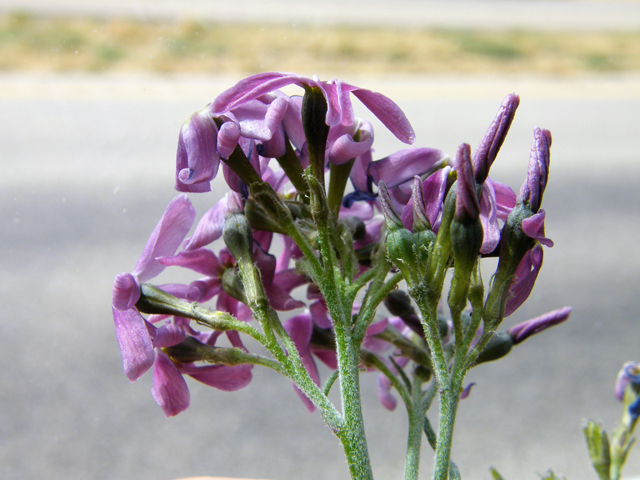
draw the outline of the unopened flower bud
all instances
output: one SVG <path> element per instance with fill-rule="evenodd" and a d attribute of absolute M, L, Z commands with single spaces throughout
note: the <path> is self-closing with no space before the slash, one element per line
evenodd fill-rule
<path fill-rule="evenodd" d="M 520 343 L 533 335 L 551 327 L 566 321 L 569 317 L 572 310 L 570 307 L 564 307 L 519 324 L 508 330 L 508 334 L 512 339 L 514 345 Z"/>
<path fill-rule="evenodd" d="M 327 140 L 329 132 L 329 127 L 326 123 L 326 117 L 328 108 L 327 102 L 321 89 L 318 87 L 305 86 L 305 94 L 303 98 L 301 110 L 303 130 L 306 138 L 312 175 L 316 177 L 319 182 L 324 186 L 325 153 Z"/>
<path fill-rule="evenodd" d="M 610 466 L 611 462 L 610 455 L 610 446 L 607 433 L 602 427 L 593 421 L 589 420 L 583 430 L 587 443 L 589 455 L 593 466 L 601 479 L 610 478 Z"/>
<path fill-rule="evenodd" d="M 513 344 L 514 344 L 510 335 L 507 332 L 499 331 L 494 333 L 484 349 L 478 357 L 475 363 L 478 364 L 496 360 L 505 356 L 511 351 Z"/>
<path fill-rule="evenodd" d="M 537 213 L 541 205 L 544 191 L 548 180 L 550 157 L 550 149 L 552 141 L 551 134 L 548 130 L 541 129 L 536 127 L 534 131 L 534 139 L 529 162 L 527 177 L 521 188 L 518 197 L 518 203 L 523 202 L 528 205 L 532 213 Z"/>
<path fill-rule="evenodd" d="M 454 259 L 455 275 L 461 283 L 460 288 L 465 289 L 464 283 L 468 284 L 470 274 L 477 260 L 483 239 L 483 231 L 479 216 L 479 204 L 476 192 L 476 186 L 471 165 L 469 145 L 464 144 L 459 147 L 457 155 L 456 166 L 458 176 L 457 181 L 455 214 L 450 226 L 452 255 Z M 466 300 L 466 297 L 460 300 L 463 304 Z"/>
<path fill-rule="evenodd" d="M 478 147 L 475 151 L 473 157 L 473 167 L 475 174 L 475 179 L 478 184 L 483 184 L 489 173 L 490 168 L 494 161 L 505 139 L 513 119 L 520 100 L 518 96 L 513 93 L 507 96 L 503 101 L 497 114 Z"/>
<path fill-rule="evenodd" d="M 253 262 L 253 237 L 251 227 L 246 216 L 238 212 L 230 214 L 226 217 L 223 229 L 223 238 L 226 246 L 238 262 Z"/>
<path fill-rule="evenodd" d="M 416 256 L 414 250 L 415 245 L 412 234 L 403 225 L 399 215 L 393 206 L 387 188 L 382 180 L 379 185 L 380 201 L 383 213 L 385 217 L 387 228 L 386 244 L 387 248 L 388 260 L 401 271 L 406 280 L 411 286 L 416 285 L 419 281 L 419 275 L 416 263 Z"/>

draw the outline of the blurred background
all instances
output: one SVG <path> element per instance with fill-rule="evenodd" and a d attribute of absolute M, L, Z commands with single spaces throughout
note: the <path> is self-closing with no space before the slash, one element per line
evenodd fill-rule
<path fill-rule="evenodd" d="M 131 270 L 167 204 L 173 197 L 174 158 L 179 129 L 184 120 L 244 76 L 268 70 L 293 71 L 326 79 L 335 77 L 388 95 L 404 109 L 417 133 L 416 145 L 436 147 L 452 153 L 461 142 L 477 145 L 506 94 L 515 91 L 522 99 L 509 136 L 493 168 L 491 177 L 518 189 L 524 179 L 534 126 L 549 128 L 554 135 L 550 178 L 545 197 L 548 236 L 555 241 L 529 301 L 504 323 L 506 327 L 567 304 L 575 308 L 569 322 L 527 341 L 498 363 L 480 365 L 466 377 L 477 384 L 460 406 L 453 455 L 465 479 L 490 479 L 489 466 L 494 466 L 508 479 L 534 479 L 550 468 L 572 480 L 594 478 L 580 429 L 584 418 L 593 418 L 612 431 L 622 413 L 611 389 L 623 362 L 640 359 L 638 317 L 640 212 L 640 1 L 529 1 L 325 0 L 149 1 L 20 0 L 0 2 L 0 222 L 0 300 L 2 307 L 0 349 L 0 479 L 170 479 L 198 475 L 321 480 L 349 478 L 338 441 L 323 427 L 319 414 L 309 415 L 287 381 L 270 371 L 254 370 L 254 380 L 245 390 L 227 394 L 189 381 L 193 405 L 178 417 L 166 419 L 150 395 L 151 374 L 131 385 L 123 374 L 110 311 L 111 282 L 116 273 Z M 377 401 L 374 375 L 362 378 L 366 425 L 376 478 L 401 478 L 406 442 L 405 412 L 387 412 Z M 402 145 L 375 122 L 377 156 L 387 156 Z M 224 194 L 224 183 L 216 181 L 212 193 L 190 196 L 200 215 Z M 626 471 L 629 476 L 640 476 L 640 449 L 631 452 Z M 421 478 L 430 478 L 431 452 L 424 446 Z"/>

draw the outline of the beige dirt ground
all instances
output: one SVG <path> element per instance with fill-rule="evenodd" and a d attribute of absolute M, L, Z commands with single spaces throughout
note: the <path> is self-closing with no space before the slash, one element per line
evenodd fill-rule
<path fill-rule="evenodd" d="M 363 74 L 409 74 L 518 73 L 567 76 L 598 73 L 640 72 L 640 33 L 614 33 L 446 30 L 410 28 L 398 29 L 308 27 L 202 23 L 187 21 L 173 23 L 145 22 L 123 19 L 110 20 L 87 18 L 41 18 L 16 13 L 0 16 L 0 71 L 197 73 L 253 73 L 270 70 L 295 71 L 300 73 Z"/>

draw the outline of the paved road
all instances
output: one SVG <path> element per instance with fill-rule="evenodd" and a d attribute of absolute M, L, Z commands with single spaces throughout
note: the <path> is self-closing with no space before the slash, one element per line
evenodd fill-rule
<path fill-rule="evenodd" d="M 339 480 L 348 478 L 338 445 L 316 415 L 308 415 L 287 382 L 266 371 L 256 370 L 251 386 L 231 395 L 192 383 L 192 408 L 174 419 L 166 420 L 150 396 L 150 374 L 132 385 L 123 376 L 109 308 L 113 274 L 131 269 L 166 203 L 172 198 L 173 159 L 178 129 L 185 118 L 219 92 L 220 78 L 147 82 L 120 81 L 129 87 L 118 97 L 117 83 L 93 79 L 31 78 L 31 94 L 25 77 L 1 77 L 0 82 L 0 144 L 2 148 L 0 186 L 0 302 L 3 306 L 0 356 L 0 479 L 167 479 L 208 474 L 275 479 Z M 549 127 L 554 135 L 552 171 L 545 200 L 548 217 L 547 232 L 557 245 L 546 251 L 544 267 L 533 295 L 508 325 L 556 307 L 574 305 L 572 321 L 518 347 L 503 361 L 473 370 L 467 379 L 477 382 L 470 398 L 461 404 L 454 454 L 465 479 L 489 479 L 488 465 L 497 466 L 508 479 L 528 479 L 552 466 L 572 480 L 593 478 L 579 429 L 582 418 L 595 417 L 611 429 L 620 410 L 610 390 L 621 363 L 638 357 L 638 289 L 640 218 L 638 211 L 640 104 L 636 80 L 628 79 L 623 92 L 606 82 L 484 81 L 484 94 L 474 99 L 470 94 L 479 84 L 461 79 L 410 81 L 415 90 L 398 97 L 418 132 L 418 144 L 436 146 L 452 152 L 461 140 L 476 144 L 504 95 L 514 89 L 522 93 L 522 103 L 509 138 L 494 169 L 494 176 L 517 189 L 524 175 L 533 126 Z M 404 412 L 387 413 L 376 401 L 373 376 L 364 381 L 365 409 L 376 478 L 399 478 L 403 460 L 405 427 Z M 192 197 L 200 214 L 219 196 L 220 192 Z M 379 153 L 399 147 L 378 128 Z M 628 465 L 628 475 L 640 473 L 640 453 L 636 449 Z M 425 449 L 423 478 L 428 478 L 429 458 Z M 384 85 L 380 80 L 362 81 L 361 86 Z"/>
<path fill-rule="evenodd" d="M 396 0 L 392 1 L 382 0 L 325 0 L 320 4 L 315 0 L 237 0 L 232 2 L 220 0 L 95 0 L 90 2 L 82 0 L 5 0 L 0 3 L 0 11 L 17 10 L 45 14 L 97 15 L 110 17 L 127 16 L 141 18 L 179 18 L 260 23 L 282 23 L 405 26 L 419 26 L 469 28 L 509 28 L 587 30 L 613 30 L 636 31 L 640 25 L 640 3 L 636 1 L 504 0 Z"/>

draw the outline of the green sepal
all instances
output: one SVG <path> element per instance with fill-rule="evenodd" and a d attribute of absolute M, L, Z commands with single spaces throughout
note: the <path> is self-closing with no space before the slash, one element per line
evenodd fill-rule
<path fill-rule="evenodd" d="M 512 338 L 507 332 L 501 331 L 496 331 L 483 350 L 479 355 L 475 363 L 476 365 L 482 363 L 497 360 L 507 355 L 511 351 L 513 344 Z"/>
<path fill-rule="evenodd" d="M 593 421 L 589 420 L 583 429 L 588 448 L 588 452 L 593 466 L 601 480 L 610 480 L 610 467 L 611 465 L 609 440 L 606 431 L 599 425 Z"/>

